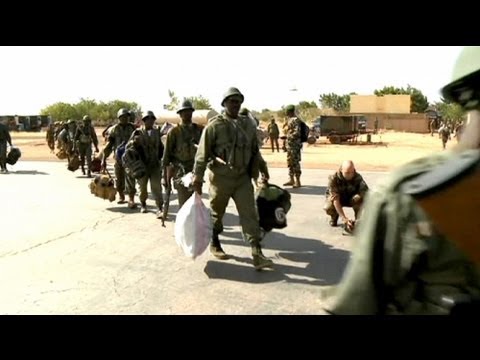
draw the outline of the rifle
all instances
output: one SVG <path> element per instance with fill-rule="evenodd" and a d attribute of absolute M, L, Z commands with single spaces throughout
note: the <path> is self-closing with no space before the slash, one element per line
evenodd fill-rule
<path fill-rule="evenodd" d="M 171 187 L 171 180 L 174 175 L 174 169 L 173 165 L 169 165 L 165 168 L 164 173 L 164 178 L 165 182 L 164 185 L 166 193 L 163 212 L 161 220 L 162 220 L 162 226 L 165 227 L 165 220 L 167 219 L 169 207 L 170 197 L 172 188 Z"/>

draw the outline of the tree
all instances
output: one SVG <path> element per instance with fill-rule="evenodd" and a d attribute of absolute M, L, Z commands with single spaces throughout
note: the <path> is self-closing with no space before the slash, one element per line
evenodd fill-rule
<path fill-rule="evenodd" d="M 321 94 L 319 101 L 323 109 L 330 108 L 336 110 L 334 111 L 348 112 L 350 108 L 350 95 L 355 93 L 340 95 L 333 93 L 329 93 L 327 94 Z"/>
<path fill-rule="evenodd" d="M 443 120 L 453 125 L 454 125 L 465 119 L 465 112 L 459 104 L 448 102 L 443 99 L 440 99 L 443 101 L 434 103 L 433 107 L 441 116 Z"/>
<path fill-rule="evenodd" d="M 177 109 L 180 101 L 179 100 L 174 91 L 170 90 L 168 90 L 168 94 L 170 98 L 170 103 L 165 106 L 167 110 L 171 110 L 169 111 L 175 110 Z"/>
<path fill-rule="evenodd" d="M 195 96 L 186 98 L 185 100 L 190 100 L 192 103 L 194 108 L 198 110 L 208 110 L 212 109 L 211 105 L 208 99 L 205 98 L 201 95 L 197 96 Z"/>
<path fill-rule="evenodd" d="M 410 111 L 412 112 L 423 113 L 429 106 L 427 97 L 419 90 L 407 84 L 407 89 L 390 86 L 385 86 L 384 88 L 375 90 L 374 93 L 376 96 L 391 95 L 410 95 L 411 99 L 411 106 Z"/>
<path fill-rule="evenodd" d="M 300 101 L 298 105 L 296 107 L 298 110 L 302 110 L 312 108 L 318 108 L 317 104 L 313 101 L 309 102 L 307 101 Z"/>
<path fill-rule="evenodd" d="M 70 119 L 76 119 L 76 111 L 75 107 L 71 104 L 62 102 L 57 102 L 57 103 L 50 105 L 45 108 L 41 110 L 40 115 L 49 115 L 56 121 L 66 121 Z"/>

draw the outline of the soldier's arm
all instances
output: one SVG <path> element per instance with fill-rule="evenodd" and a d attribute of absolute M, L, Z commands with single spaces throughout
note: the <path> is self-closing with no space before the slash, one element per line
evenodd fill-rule
<path fill-rule="evenodd" d="M 104 161 L 109 157 L 113 150 L 113 147 L 115 143 L 115 135 L 110 132 L 110 134 L 108 138 L 107 143 L 103 151 L 104 155 Z"/>
<path fill-rule="evenodd" d="M 161 135 L 159 131 L 157 132 L 158 134 L 159 147 L 158 152 L 158 159 L 161 163 L 164 153 L 164 146 L 162 141 L 161 140 Z"/>
<path fill-rule="evenodd" d="M 93 126 L 91 128 L 91 135 L 93 143 L 96 149 L 98 149 L 98 140 L 96 132 Z"/>
<path fill-rule="evenodd" d="M 360 179 L 359 177 L 358 190 L 358 194 L 362 196 L 363 197 L 365 197 L 366 194 L 369 189 L 368 186 L 362 176 L 359 175 Z"/>
<path fill-rule="evenodd" d="M 166 136 L 165 148 L 163 153 L 162 162 L 162 167 L 164 168 L 168 166 L 169 164 L 173 162 L 173 156 L 176 145 L 176 139 L 174 133 L 176 132 L 173 128 Z"/>
<path fill-rule="evenodd" d="M 202 133 L 197 151 L 195 156 L 194 171 L 193 170 L 197 182 L 198 181 L 203 181 L 204 174 L 207 166 L 208 161 L 213 157 L 213 153 L 211 148 L 214 137 L 214 127 L 210 126 L 207 126 Z"/>

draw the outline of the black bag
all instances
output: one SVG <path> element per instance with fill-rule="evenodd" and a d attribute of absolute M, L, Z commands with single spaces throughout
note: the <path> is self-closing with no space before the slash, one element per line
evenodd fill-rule
<path fill-rule="evenodd" d="M 309 137 L 310 130 L 308 126 L 304 121 L 300 120 L 300 139 L 302 143 L 307 142 Z"/>
<path fill-rule="evenodd" d="M 12 165 L 16 164 L 16 163 L 21 156 L 21 150 L 15 147 L 11 147 L 6 159 L 7 164 Z"/>
<path fill-rule="evenodd" d="M 275 228 L 281 229 L 287 227 L 287 222 L 286 215 L 291 207 L 291 196 L 288 191 L 274 184 L 267 184 L 262 187 L 258 193 L 256 201 L 258 210 L 260 227 L 268 232 Z"/>

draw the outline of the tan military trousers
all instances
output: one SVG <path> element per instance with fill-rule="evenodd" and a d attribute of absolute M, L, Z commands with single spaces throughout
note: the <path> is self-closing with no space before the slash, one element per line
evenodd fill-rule
<path fill-rule="evenodd" d="M 147 185 L 150 181 L 150 188 L 157 206 L 160 211 L 163 207 L 162 186 L 161 187 L 162 175 L 162 171 L 160 165 L 153 170 L 147 171 L 147 175 L 137 180 L 139 185 L 140 191 L 139 199 L 142 203 L 147 201 L 148 196 Z"/>
<path fill-rule="evenodd" d="M 234 200 L 238 212 L 243 233 L 246 239 L 250 244 L 254 245 L 259 243 L 261 239 L 261 234 L 258 215 L 255 202 L 253 185 L 250 177 L 246 174 L 239 177 L 229 177 L 210 173 L 210 185 L 209 189 L 210 203 L 213 225 L 214 234 L 220 234 L 223 230 L 223 225 L 222 221 L 230 198 Z"/>

